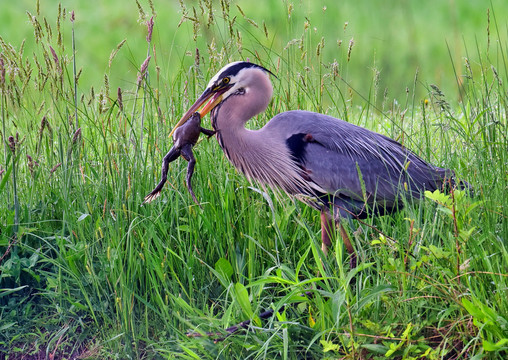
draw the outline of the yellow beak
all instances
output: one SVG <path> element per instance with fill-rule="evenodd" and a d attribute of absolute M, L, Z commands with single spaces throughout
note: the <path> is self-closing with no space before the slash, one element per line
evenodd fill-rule
<path fill-rule="evenodd" d="M 209 112 L 218 104 L 222 101 L 222 94 L 230 88 L 228 87 L 216 90 L 218 89 L 207 88 L 203 93 L 189 109 L 182 117 L 170 133 L 169 137 L 171 137 L 176 129 L 185 123 L 191 116 L 194 113 L 204 104 L 206 104 L 198 111 L 202 119 L 208 112 Z"/>

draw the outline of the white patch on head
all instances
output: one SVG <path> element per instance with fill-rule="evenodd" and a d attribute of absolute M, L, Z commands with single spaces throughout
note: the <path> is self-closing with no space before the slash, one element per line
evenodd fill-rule
<path fill-rule="evenodd" d="M 236 93 L 241 87 L 245 93 L 249 93 L 251 84 L 256 82 L 260 73 L 269 78 L 269 74 L 261 68 L 257 67 L 247 67 L 242 69 L 235 75 L 231 77 L 231 81 L 232 87 L 222 95 L 224 100 L 232 94 Z M 271 97 L 271 92 L 269 96 Z"/>
<path fill-rule="evenodd" d="M 213 85 L 217 80 L 220 74 L 228 68 L 244 61 L 235 61 L 237 62 L 233 62 L 226 65 L 216 73 L 216 74 L 209 82 L 207 86 L 207 88 Z"/>

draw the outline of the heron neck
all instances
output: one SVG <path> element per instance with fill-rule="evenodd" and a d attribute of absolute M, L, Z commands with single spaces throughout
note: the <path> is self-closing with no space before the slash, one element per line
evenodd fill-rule
<path fill-rule="evenodd" d="M 234 88 L 234 92 L 227 97 L 218 107 L 214 109 L 212 116 L 212 122 L 215 129 L 220 132 L 230 132 L 234 135 L 243 130 L 246 122 L 253 117 L 262 112 L 267 108 L 273 93 L 273 88 L 268 75 L 265 71 L 257 70 L 246 74 L 242 80 L 247 86 Z"/>
<path fill-rule="evenodd" d="M 226 100 L 222 105 L 212 116 L 214 127 L 217 132 L 217 139 L 226 156 L 231 163 L 251 181 L 255 180 L 262 184 L 275 188 L 280 188 L 289 193 L 297 193 L 304 185 L 299 174 L 299 170 L 291 158 L 284 141 L 279 138 L 277 133 L 267 131 L 266 127 L 259 130 L 249 130 L 244 127 L 249 118 L 242 116 L 242 107 L 237 104 L 233 107 Z"/>
<path fill-rule="evenodd" d="M 259 134 L 259 130 L 250 130 L 245 128 L 246 123 L 250 118 L 241 115 L 238 110 L 242 107 L 231 106 L 232 103 L 226 101 L 217 110 L 214 114 L 212 123 L 217 135 L 218 141 L 226 156 L 233 164 L 243 172 L 245 165 L 241 165 L 246 162 L 248 158 L 252 158 L 252 153 L 255 149 L 258 154 L 265 152 L 262 140 Z"/>

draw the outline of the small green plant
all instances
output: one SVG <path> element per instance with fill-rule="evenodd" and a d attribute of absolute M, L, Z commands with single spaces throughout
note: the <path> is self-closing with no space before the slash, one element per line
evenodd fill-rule
<path fill-rule="evenodd" d="M 456 262 L 456 275 L 460 282 L 461 268 L 467 268 L 467 260 L 464 254 L 467 254 L 466 247 L 476 229 L 475 226 L 471 226 L 471 219 L 470 214 L 477 206 L 481 205 L 481 201 L 472 201 L 464 190 L 452 189 L 449 195 L 436 190 L 434 192 L 426 191 L 425 197 L 437 203 L 439 211 L 443 212 L 453 221 L 453 237 L 455 240 Z"/>

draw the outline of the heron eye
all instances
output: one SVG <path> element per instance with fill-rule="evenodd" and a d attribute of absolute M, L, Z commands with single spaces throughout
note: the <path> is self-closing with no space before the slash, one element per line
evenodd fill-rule
<path fill-rule="evenodd" d="M 225 77 L 222 81 L 224 84 L 228 84 L 230 82 L 230 78 L 229 77 Z"/>

